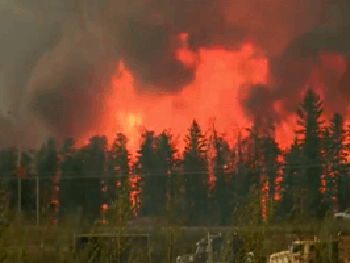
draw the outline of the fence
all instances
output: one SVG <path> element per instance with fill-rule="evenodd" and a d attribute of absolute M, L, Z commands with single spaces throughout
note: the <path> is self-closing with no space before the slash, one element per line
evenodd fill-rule
<path fill-rule="evenodd" d="M 346 236 L 350 233 L 350 221 L 336 222 L 332 216 L 320 221 L 299 221 L 295 219 L 281 222 L 268 222 L 262 223 L 253 217 L 261 212 L 261 201 L 257 202 L 255 207 L 248 204 L 241 212 L 230 216 L 235 217 L 247 215 L 243 220 L 236 220 L 236 224 L 229 224 L 225 226 L 217 226 L 214 221 L 207 221 L 207 226 L 183 226 L 182 215 L 192 211 L 186 209 L 182 200 L 157 214 L 139 215 L 135 219 L 122 218 L 127 209 L 128 203 L 119 203 L 112 209 L 114 213 L 110 215 L 102 208 L 113 206 L 118 200 L 117 196 L 122 193 L 118 187 L 113 187 L 119 182 L 95 176 L 71 177 L 56 181 L 49 178 L 32 177 L 19 180 L 15 179 L 3 181 L 3 197 L 7 205 L 3 205 L 9 218 L 17 213 L 19 208 L 22 214 L 21 225 L 11 226 L 1 232 L 0 245 L 0 258 L 6 254 L 6 257 L 15 260 L 31 257 L 29 262 L 43 262 L 64 260 L 71 263 L 73 238 L 77 234 L 118 234 L 123 227 L 123 234 L 146 234 L 150 236 L 151 262 L 177 263 L 195 256 L 202 260 L 214 262 L 233 262 L 231 256 L 233 237 L 237 236 L 243 240 L 245 253 L 239 256 L 248 257 L 248 252 L 252 252 L 259 259 L 256 263 L 267 262 L 270 255 L 275 252 L 285 250 L 297 239 L 311 240 L 315 237 L 325 240 L 336 240 L 340 232 Z M 148 189 L 143 193 L 150 196 L 149 200 L 139 192 L 139 185 L 135 184 L 131 188 L 133 192 L 127 197 L 129 201 L 133 195 L 138 195 L 148 208 L 156 206 L 155 201 L 162 205 L 167 204 L 166 194 L 171 187 L 161 190 L 161 185 L 157 188 L 164 196 L 163 200 L 159 200 L 157 195 Z M 213 252 L 209 255 L 204 247 L 208 239 L 208 234 L 221 237 L 221 241 L 217 243 L 212 242 Z M 207 216 L 217 213 L 214 206 L 208 202 Z M 338 263 L 324 260 L 323 263 Z M 99 219 L 101 224 L 93 224 Z M 350 244 L 347 251 L 344 255 L 350 252 Z M 324 258 L 330 257 L 324 252 Z M 200 216 L 206 216 L 203 212 Z"/>
<path fill-rule="evenodd" d="M 242 227 L 188 227 L 157 225 L 152 227 L 139 226 L 122 230 L 124 236 L 138 236 L 145 235 L 149 236 L 149 249 L 151 262 L 168 263 L 184 262 L 186 258 L 196 257 L 197 262 L 233 262 L 230 253 L 234 252 L 246 261 L 250 251 L 260 260 L 254 262 L 269 262 L 269 256 L 278 251 L 285 251 L 296 240 L 314 240 L 314 236 L 328 243 L 339 239 L 332 229 L 323 227 L 319 228 L 309 226 L 297 227 L 271 227 L 267 228 L 255 227 L 246 228 Z M 73 261 L 73 255 L 78 258 L 77 252 L 83 253 L 85 251 L 74 251 L 74 237 L 78 237 L 82 234 L 87 234 L 87 230 L 62 226 L 55 227 L 27 226 L 23 226 L 7 230 L 7 235 L 3 232 L 1 237 L 2 247 L 0 251 L 0 258 L 6 250 L 7 256 L 16 260 L 30 258 L 31 262 L 45 262 L 49 259 L 54 262 L 84 262 L 82 261 Z M 121 228 L 109 226 L 101 226 L 90 229 L 89 236 L 95 238 L 111 236 L 118 236 L 121 232 Z M 344 261 L 333 261 L 330 257 L 328 247 L 322 250 L 322 262 L 329 263 L 346 262 Z M 344 246 L 339 247 L 339 251 L 343 251 L 343 257 L 349 255 L 350 249 L 349 236 Z M 104 246 L 104 242 L 97 245 L 87 244 L 90 252 Z M 2 241 L 7 238 L 7 245 Z M 93 257 L 91 252 L 88 257 Z"/>
<path fill-rule="evenodd" d="M 71 179 L 61 180 L 54 180 L 54 178 L 41 178 L 37 176 L 27 178 L 2 180 L 1 195 L 1 218 L 8 217 L 13 218 L 13 216 L 20 213 L 23 223 L 34 224 L 45 224 L 50 221 L 56 221 L 60 218 L 64 218 L 72 215 L 73 210 L 76 217 L 84 217 L 83 212 L 91 208 L 94 212 L 95 219 L 99 218 L 101 208 L 107 201 L 103 194 L 103 186 L 100 182 L 100 178 Z M 76 183 L 73 188 L 70 182 Z M 81 196 L 82 193 L 86 196 Z"/>
<path fill-rule="evenodd" d="M 75 220 L 79 225 L 82 220 L 92 223 L 98 220 L 104 220 L 105 211 L 116 203 L 117 196 L 124 192 L 119 188 L 120 180 L 114 176 L 73 176 L 59 179 L 55 178 L 33 176 L 20 179 L 13 178 L 9 179 L 2 179 L 2 185 L 0 193 L 1 205 L 0 204 L 1 218 L 12 217 L 20 212 L 24 223 L 40 225 L 53 221 Z M 202 220 L 196 220 L 192 225 L 232 225 L 232 210 L 244 202 L 234 192 L 231 196 L 234 202 L 229 198 L 218 200 L 209 195 L 199 196 L 197 210 L 190 208 L 190 204 L 184 200 L 183 191 L 166 173 L 162 176 L 162 180 L 148 180 L 146 188 L 144 182 L 138 184 L 135 176 L 131 181 L 130 192 L 127 193 L 137 215 L 145 217 L 160 217 L 169 219 L 171 224 L 186 224 L 186 220 L 196 217 Z M 260 208 L 270 206 L 275 201 L 261 197 Z M 123 206 L 129 206 L 124 200 Z M 242 211 L 249 215 L 251 211 Z M 224 216 L 228 220 L 221 220 Z M 170 203 L 169 199 L 175 200 Z"/>

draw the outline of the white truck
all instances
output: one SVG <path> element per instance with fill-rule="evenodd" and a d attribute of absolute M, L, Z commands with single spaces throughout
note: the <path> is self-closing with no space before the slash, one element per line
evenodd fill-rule
<path fill-rule="evenodd" d="M 319 253 L 315 250 L 315 245 L 318 241 L 313 240 L 309 240 L 305 241 L 297 240 L 292 243 L 288 250 L 275 253 L 270 256 L 269 263 L 321 263 L 320 261 L 320 257 Z"/>
<path fill-rule="evenodd" d="M 316 238 L 312 240 L 300 240 L 294 241 L 288 250 L 274 253 L 269 257 L 269 263 L 334 263 L 348 263 L 349 261 L 350 241 L 349 237 L 343 236 L 339 236 L 335 238 L 331 238 L 327 240 L 320 240 Z"/>
<path fill-rule="evenodd" d="M 348 209 L 343 212 L 339 212 L 334 214 L 334 218 L 338 220 L 350 220 L 350 209 Z"/>

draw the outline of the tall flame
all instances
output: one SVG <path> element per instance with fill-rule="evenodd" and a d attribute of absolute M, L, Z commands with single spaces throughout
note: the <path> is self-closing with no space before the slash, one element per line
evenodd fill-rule
<path fill-rule="evenodd" d="M 251 42 L 245 43 L 240 50 L 230 51 L 218 48 L 202 48 L 196 53 L 191 52 L 186 46 L 186 35 L 182 33 L 183 46 L 175 52 L 174 56 L 186 66 L 195 68 L 195 77 L 193 82 L 185 87 L 179 93 L 160 96 L 156 93 L 138 94 L 135 89 L 135 76 L 125 66 L 123 60 L 120 61 L 119 66 L 113 79 L 114 88 L 109 97 L 108 103 L 109 111 L 103 114 L 104 123 L 98 132 L 105 134 L 112 141 L 116 132 L 124 132 L 129 139 L 129 148 L 135 152 L 139 146 L 140 131 L 145 128 L 153 130 L 157 133 L 169 128 L 173 134 L 184 137 L 194 117 L 198 121 L 204 131 L 208 128 L 208 120 L 215 116 L 218 130 L 226 133 L 233 140 L 234 131 L 248 127 L 252 122 L 244 117 L 239 98 L 243 87 L 247 84 L 267 84 L 269 72 L 268 62 L 262 51 Z M 181 139 L 179 145 L 180 151 L 184 146 Z"/>

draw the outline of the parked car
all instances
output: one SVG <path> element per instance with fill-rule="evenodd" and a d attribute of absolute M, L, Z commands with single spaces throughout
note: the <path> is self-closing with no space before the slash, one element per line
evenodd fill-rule
<path fill-rule="evenodd" d="M 345 210 L 345 212 L 339 212 L 334 214 L 334 218 L 340 220 L 338 219 L 342 220 L 344 219 L 345 220 L 350 220 L 350 209 L 346 209 L 348 210 Z"/>

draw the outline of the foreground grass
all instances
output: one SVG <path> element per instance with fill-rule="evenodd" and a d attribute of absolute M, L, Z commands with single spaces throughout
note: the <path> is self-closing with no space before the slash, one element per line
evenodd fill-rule
<path fill-rule="evenodd" d="M 48 225 L 32 226 L 20 224 L 18 220 L 13 220 L 10 225 L 1 227 L 0 240 L 0 262 L 8 263 L 13 262 L 48 263 L 64 262 L 68 263 L 79 262 L 88 262 L 90 244 L 86 250 L 78 254 L 73 254 L 73 238 L 75 234 L 101 233 L 116 234 L 150 234 L 151 263 L 175 263 L 176 256 L 195 253 L 195 244 L 208 233 L 213 234 L 221 233 L 227 244 L 222 254 L 221 262 L 228 262 L 227 256 L 230 249 L 230 240 L 235 233 L 246 242 L 243 251 L 251 251 L 255 253 L 251 263 L 259 263 L 266 262 L 269 254 L 286 249 L 293 239 L 302 238 L 311 238 L 315 235 L 322 237 L 336 236 L 339 230 L 339 226 L 331 216 L 321 221 L 310 220 L 307 222 L 296 219 L 292 220 L 285 220 L 278 223 L 274 221 L 275 206 L 269 207 L 266 219 L 261 221 L 261 209 L 259 198 L 252 196 L 251 200 L 247 198 L 247 203 L 233 213 L 234 226 L 212 229 L 204 227 L 192 228 L 181 227 L 179 223 L 173 222 L 158 225 L 152 228 L 145 227 L 127 228 L 127 222 L 133 217 L 128 198 L 119 198 L 108 216 L 109 225 L 88 227 L 81 223 L 74 223 L 73 217 L 67 217 L 65 222 L 59 226 Z M 123 244 L 114 243 L 112 249 L 106 250 L 102 245 L 101 262 L 111 262 L 109 258 L 113 254 L 115 258 L 119 258 L 123 250 Z M 145 256 L 135 251 L 127 261 L 129 263 L 142 261 Z M 342 228 L 350 231 L 350 223 L 342 222 Z M 175 214 L 168 213 L 167 217 L 174 218 Z M 326 251 L 321 257 L 327 258 Z"/>
<path fill-rule="evenodd" d="M 5 263 L 10 262 L 53 262 L 83 262 L 88 260 L 88 251 L 81 253 L 77 256 L 72 253 L 73 243 L 73 237 L 75 233 L 82 233 L 83 229 L 73 225 L 53 226 L 49 225 L 43 226 L 31 226 L 21 225 L 15 222 L 1 229 L 0 248 L 0 261 Z M 292 239 L 303 237 L 312 237 L 314 234 L 318 236 L 329 236 L 335 232 L 335 222 L 329 219 L 321 223 L 318 221 L 318 232 L 315 224 L 311 225 L 308 232 L 299 229 L 291 224 L 285 225 L 285 232 L 283 226 L 279 226 L 278 232 L 274 227 L 263 226 L 255 227 L 247 225 L 234 228 L 230 231 L 211 231 L 211 235 L 221 232 L 228 240 L 232 232 L 237 232 L 246 240 L 246 245 L 245 250 L 254 252 L 256 256 L 256 262 L 260 262 L 271 254 L 277 251 L 284 250 L 291 244 Z M 177 255 L 191 254 L 195 252 L 195 243 L 205 236 L 208 232 L 207 228 L 192 230 L 188 230 L 175 226 L 162 226 L 151 233 L 151 241 L 152 259 L 156 262 L 161 262 L 174 263 Z M 111 233 L 111 228 L 104 227 L 100 227 L 98 233 Z M 148 229 L 139 229 L 128 232 L 137 233 L 149 233 Z M 328 256 L 324 254 L 325 259 Z"/>

